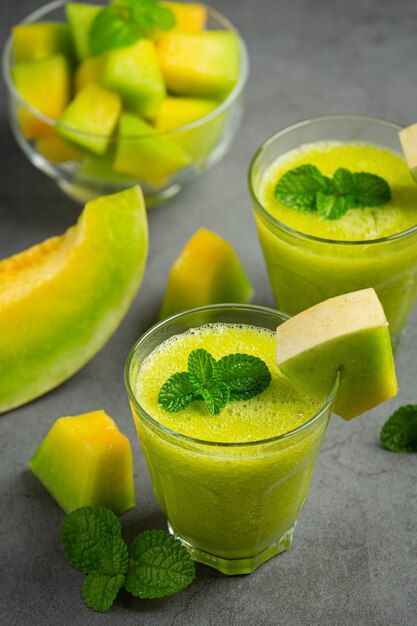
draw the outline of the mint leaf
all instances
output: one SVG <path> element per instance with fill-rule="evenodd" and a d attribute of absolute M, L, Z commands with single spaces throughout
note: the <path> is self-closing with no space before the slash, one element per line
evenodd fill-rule
<path fill-rule="evenodd" d="M 315 166 L 307 164 L 291 170 L 284 174 L 277 184 L 275 190 L 275 198 L 284 205 L 292 208 L 296 208 L 308 211 L 312 211 L 316 210 L 316 196 L 317 192 L 326 192 L 329 185 L 329 179 L 323 176 Z"/>
<path fill-rule="evenodd" d="M 139 37 L 139 33 L 135 25 L 117 11 L 110 7 L 106 7 L 97 14 L 92 24 L 89 35 L 91 52 L 95 56 L 114 48 L 123 47 L 133 44 Z"/>
<path fill-rule="evenodd" d="M 380 437 L 383 447 L 394 452 L 417 452 L 417 405 L 406 405 L 401 407 L 387 420 L 382 429 Z"/>
<path fill-rule="evenodd" d="M 140 534 L 133 542 L 130 549 L 131 564 L 126 577 L 125 588 L 134 595 L 143 599 L 150 598 L 159 598 L 173 594 L 188 586 L 195 578 L 195 567 L 187 551 L 182 545 L 180 541 L 164 531 L 151 530 Z"/>
<path fill-rule="evenodd" d="M 264 361 L 257 357 L 250 355 L 237 353 L 223 357 L 217 364 L 217 374 L 220 380 L 228 386 L 230 391 L 230 400 L 246 400 L 260 393 L 269 386 L 271 379 L 270 371 Z"/>
<path fill-rule="evenodd" d="M 210 413 L 210 414 L 214 415 L 219 414 L 224 407 L 227 403 L 230 397 L 230 390 L 227 384 L 220 382 L 216 382 L 208 388 L 204 388 L 200 390 L 201 395 L 205 402 Z"/>
<path fill-rule="evenodd" d="M 363 172 L 353 173 L 344 168 L 338 168 L 331 179 L 322 175 L 316 166 L 307 164 L 286 172 L 278 182 L 275 189 L 275 198 L 286 206 L 306 211 L 317 211 L 323 217 L 330 220 L 339 219 L 351 208 L 363 208 L 383 205 L 391 200 L 391 192 L 388 183 L 379 176 Z"/>
<path fill-rule="evenodd" d="M 216 361 L 209 352 L 203 349 L 195 349 L 189 354 L 188 361 L 188 374 L 189 380 L 195 391 L 210 384 L 212 380 L 216 366 Z"/>
<path fill-rule="evenodd" d="M 131 10 L 131 16 L 132 20 L 140 29 L 143 36 L 148 36 L 157 29 L 160 29 L 166 31 L 171 29 L 176 23 L 176 19 L 174 14 L 170 8 L 161 6 L 156 0 L 127 0 Z"/>
<path fill-rule="evenodd" d="M 69 514 L 64 520 L 62 526 L 62 540 L 65 554 L 70 564 L 77 570 L 87 574 L 94 572 L 100 572 L 110 576 L 126 572 L 128 564 L 128 550 L 121 537 L 121 528 L 119 520 L 112 511 L 104 507 L 92 506 L 77 509 Z"/>
<path fill-rule="evenodd" d="M 82 589 L 82 593 L 85 604 L 90 608 L 99 612 L 105 612 L 111 607 L 119 591 L 124 584 L 125 578 L 124 574 L 109 576 L 105 574 L 96 573 L 92 573 L 87 575 L 84 581 Z"/>
<path fill-rule="evenodd" d="M 187 372 L 174 373 L 166 382 L 165 382 L 160 391 L 158 397 L 158 402 L 166 411 L 173 412 L 177 412 L 187 407 L 191 403 L 194 398 L 194 389 L 191 383 Z"/>

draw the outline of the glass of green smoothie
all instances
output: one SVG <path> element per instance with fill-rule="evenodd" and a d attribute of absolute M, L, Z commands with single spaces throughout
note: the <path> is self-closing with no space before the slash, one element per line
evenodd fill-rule
<path fill-rule="evenodd" d="M 295 124 L 276 133 L 261 146 L 253 157 L 249 171 L 249 184 L 260 241 L 263 249 L 273 294 L 281 310 L 293 315 L 328 298 L 348 292 L 370 287 L 375 289 L 382 303 L 389 322 L 392 340 L 395 344 L 414 303 L 417 290 L 417 188 L 402 157 L 398 133 L 401 127 L 394 123 L 376 118 L 342 115 L 312 119 Z M 338 219 L 327 219 L 317 211 L 299 210 L 282 204 L 276 197 L 277 182 L 289 171 L 306 164 L 315 166 L 325 177 L 332 177 L 339 167 L 352 172 L 367 172 L 381 177 L 390 185 L 391 195 L 390 201 L 380 206 L 350 209 Z"/>
<path fill-rule="evenodd" d="M 250 573 L 269 558 L 290 547 L 296 520 L 304 504 L 337 389 L 337 380 L 327 396 L 320 399 L 310 397 L 281 373 L 276 364 L 276 328 L 289 317 L 272 309 L 231 304 L 205 307 L 176 315 L 154 326 L 139 339 L 128 356 L 125 372 L 126 385 L 139 438 L 148 466 L 156 498 L 167 519 L 170 531 L 182 541 L 194 559 L 228 574 Z M 228 354 L 249 354 L 262 359 L 271 371 L 271 382 L 265 390 L 248 400 L 230 401 L 217 416 L 210 414 L 204 402 L 196 401 L 177 413 L 168 413 L 157 401 L 162 384 L 174 373 L 187 370 L 188 354 L 197 348 L 204 348 L 217 360 Z"/>

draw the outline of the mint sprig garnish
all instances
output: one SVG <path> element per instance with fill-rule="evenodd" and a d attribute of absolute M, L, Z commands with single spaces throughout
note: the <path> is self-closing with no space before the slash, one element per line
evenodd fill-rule
<path fill-rule="evenodd" d="M 155 0 L 118 0 L 109 6 L 102 9 L 95 18 L 90 29 L 89 37 L 91 53 L 95 56 L 115 48 L 131 45 L 141 38 L 147 38 L 157 29 L 167 31 L 171 29 L 176 23 L 175 15 L 171 9 L 161 5 Z"/>
<path fill-rule="evenodd" d="M 383 205 L 389 202 L 391 198 L 391 191 L 387 182 L 382 178 L 376 175 L 364 172 L 351 172 L 344 168 L 338 168 L 332 178 L 323 175 L 317 167 L 309 164 L 305 164 L 289 171 L 280 178 L 275 188 L 274 197 L 282 204 L 289 207 L 305 211 L 316 211 L 325 218 L 331 220 L 340 219 L 350 208 L 363 208 Z"/>
<path fill-rule="evenodd" d="M 162 386 L 158 396 L 158 402 L 167 412 L 177 412 L 184 409 L 194 401 L 204 401 L 210 414 L 214 415 L 219 414 L 229 400 L 247 400 L 257 395 L 266 389 L 270 383 L 271 377 L 270 371 L 264 361 L 257 357 L 245 354 L 232 354 L 224 357 L 218 361 L 204 349 L 195 349 L 188 356 L 188 372 L 181 372 L 173 374 Z"/>
<path fill-rule="evenodd" d="M 159 598 L 171 595 L 188 586 L 195 579 L 195 567 L 189 555 L 180 542 L 171 535 L 163 531 L 150 530 L 143 533 L 134 540 L 130 548 L 131 565 L 126 578 L 125 587 L 132 594 L 143 599 Z"/>
<path fill-rule="evenodd" d="M 195 568 L 188 552 L 177 539 L 163 531 L 146 531 L 138 536 L 131 545 L 130 555 L 127 546 L 121 536 L 121 527 L 118 519 L 112 511 L 100 506 L 81 507 L 70 513 L 64 520 L 62 527 L 62 538 L 65 554 L 70 564 L 77 570 L 86 574 L 82 589 L 82 595 L 87 606 L 95 611 L 104 612 L 111 607 L 118 593 L 123 586 L 134 595 L 143 598 L 160 598 L 177 592 L 189 585 L 195 577 Z"/>
<path fill-rule="evenodd" d="M 383 447 L 394 452 L 417 452 L 417 405 L 405 405 L 396 410 L 390 418 L 385 423 L 381 431 L 380 437 Z"/>

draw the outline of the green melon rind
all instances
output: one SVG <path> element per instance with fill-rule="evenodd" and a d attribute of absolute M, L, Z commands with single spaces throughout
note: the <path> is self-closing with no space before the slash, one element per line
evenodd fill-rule
<path fill-rule="evenodd" d="M 363 330 L 359 332 L 347 334 L 305 351 L 279 364 L 281 371 L 290 379 L 308 393 L 316 397 L 324 397 L 328 396 L 335 382 L 339 370 L 341 373 L 340 384 L 333 411 L 345 420 L 349 420 L 369 410 L 395 395 L 398 391 L 390 335 L 387 325 Z M 279 358 L 279 342 L 276 350 Z"/>
<path fill-rule="evenodd" d="M 0 341 L 0 413 L 10 410 L 38 397 L 62 383 L 80 369 L 101 349 L 118 327 L 131 304 L 139 288 L 147 257 L 148 241 L 147 217 L 140 188 L 133 188 L 114 195 L 99 198 L 88 203 L 80 218 L 68 248 L 67 263 L 55 276 L 53 272 L 48 280 L 41 281 L 31 292 L 30 297 L 23 299 L 11 311 L 6 301 L 0 303 L 0 323 L 2 330 Z"/>

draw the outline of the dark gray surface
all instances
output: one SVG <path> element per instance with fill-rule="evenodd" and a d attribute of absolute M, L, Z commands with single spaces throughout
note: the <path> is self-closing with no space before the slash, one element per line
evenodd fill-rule
<path fill-rule="evenodd" d="M 400 404 L 417 401 L 415 383 L 416 311 L 412 317 L 397 360 L 401 391 L 399 397 L 350 424 L 332 419 L 307 502 L 298 524 L 294 548 L 267 563 L 251 576 L 228 578 L 204 566 L 197 566 L 197 581 L 181 594 L 159 601 L 137 601 L 123 595 L 107 615 L 98 615 L 85 608 L 80 595 L 82 576 L 65 563 L 58 532 L 64 515 L 25 467 L 32 453 L 57 417 L 104 407 L 123 431 L 130 436 L 134 452 L 137 507 L 121 519 L 128 538 L 145 528 L 164 528 L 164 520 L 152 496 L 148 474 L 137 442 L 121 376 L 126 355 L 137 336 L 153 322 L 158 311 L 169 266 L 188 237 L 201 225 L 212 228 L 234 243 L 256 287 L 256 303 L 273 304 L 245 186 L 248 161 L 258 144 L 275 130 L 297 120 L 319 114 L 354 113 L 384 116 L 406 124 L 417 120 L 417 6 L 413 0 L 322 1 L 302 0 L 217 0 L 213 3 L 234 21 L 246 39 L 252 61 L 244 125 L 228 157 L 175 200 L 150 215 L 150 255 L 140 294 L 119 330 L 95 359 L 71 380 L 39 400 L 0 418 L 0 622 L 3 626 L 91 624 L 226 625 L 344 626 L 351 625 L 411 626 L 417 624 L 417 455 L 393 455 L 378 447 L 379 430 L 387 415 Z M 1 100 L 0 257 L 6 256 L 62 231 L 75 221 L 79 210 L 53 183 L 28 163 L 8 131 L 3 90 Z M 34 0 L 0 0 L 0 23 L 2 43 L 10 26 L 41 3 Z"/>

